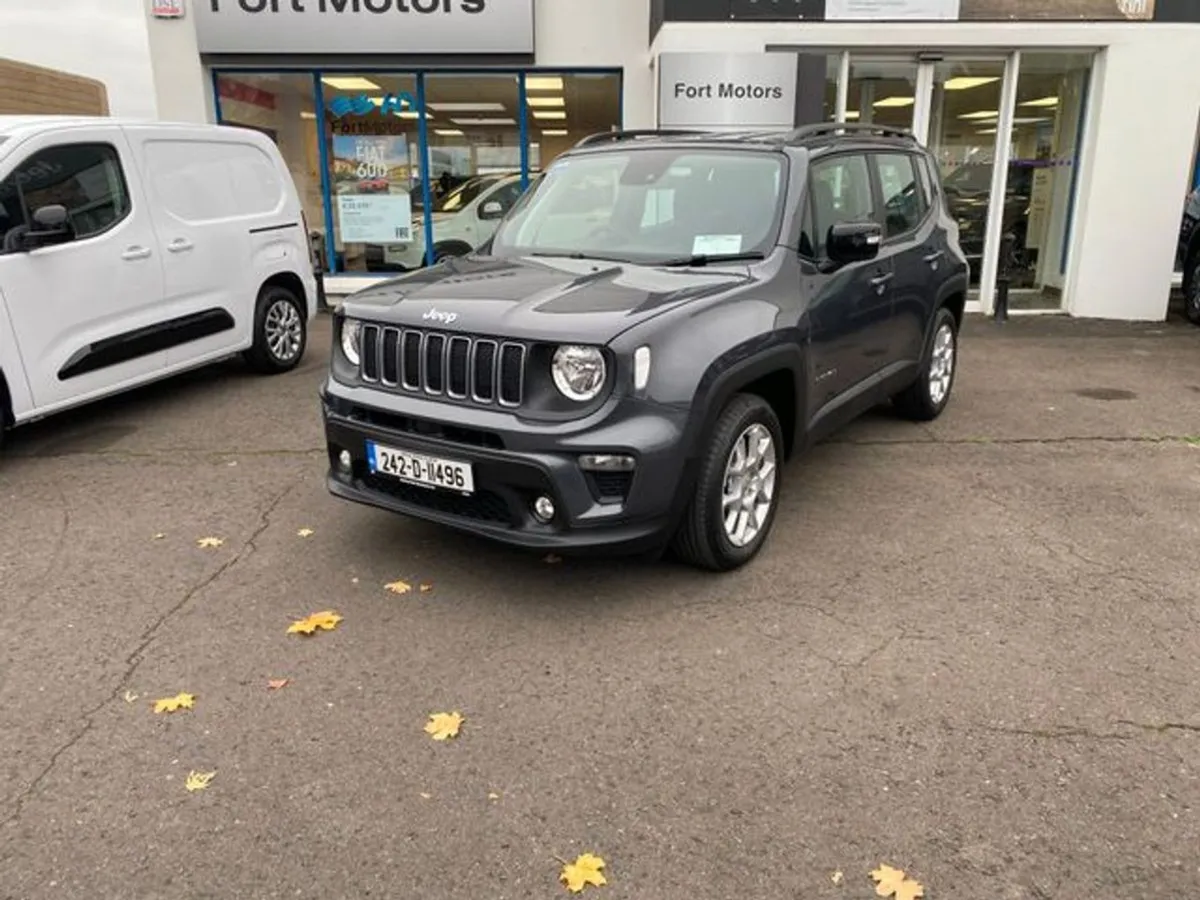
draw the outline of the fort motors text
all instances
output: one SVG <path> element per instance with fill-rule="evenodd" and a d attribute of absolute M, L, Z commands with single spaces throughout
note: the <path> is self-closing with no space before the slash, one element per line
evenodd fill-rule
<path fill-rule="evenodd" d="M 694 84 L 678 81 L 674 85 L 674 98 L 679 99 L 780 99 L 784 97 L 783 89 L 780 85 L 737 84 L 730 82 L 721 82 L 715 85 L 717 91 L 714 98 L 714 83 Z"/>
<path fill-rule="evenodd" d="M 421 14 L 452 13 L 458 10 L 472 15 L 486 11 L 487 0 L 453 0 L 236 0 L 236 6 L 245 13 L 278 13 L 285 11 L 304 13 L 312 9 L 322 13 L 355 13 L 366 12 L 380 14 L 395 12 L 403 14 L 413 12 Z M 209 0 L 212 13 L 221 13 L 223 6 L 233 8 L 235 0 Z"/>

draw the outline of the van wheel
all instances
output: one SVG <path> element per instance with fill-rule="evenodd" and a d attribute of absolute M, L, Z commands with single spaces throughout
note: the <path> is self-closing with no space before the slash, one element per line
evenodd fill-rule
<path fill-rule="evenodd" d="M 682 560 L 694 566 L 714 571 L 728 571 L 746 564 L 759 552 L 772 526 L 780 496 L 783 447 L 782 432 L 777 416 L 766 401 L 754 395 L 740 394 L 734 397 L 721 413 L 701 462 L 694 494 L 673 542 L 673 549 Z"/>
<path fill-rule="evenodd" d="M 449 241 L 442 244 L 435 245 L 434 250 L 434 265 L 438 264 L 448 258 L 457 257 L 462 257 L 468 255 L 472 252 L 472 248 L 467 244 L 455 241 Z"/>
<path fill-rule="evenodd" d="M 289 371 L 298 365 L 305 351 L 307 338 L 307 325 L 304 306 L 290 289 L 277 285 L 267 285 L 260 293 L 256 307 L 253 345 L 243 356 L 252 369 L 265 374 L 275 374 Z"/>
<path fill-rule="evenodd" d="M 939 416 L 948 404 L 956 375 L 958 325 L 954 314 L 945 307 L 940 307 L 935 315 L 928 346 L 925 351 L 917 379 L 905 390 L 893 397 L 893 403 L 903 417 L 918 421 L 931 421 Z"/>

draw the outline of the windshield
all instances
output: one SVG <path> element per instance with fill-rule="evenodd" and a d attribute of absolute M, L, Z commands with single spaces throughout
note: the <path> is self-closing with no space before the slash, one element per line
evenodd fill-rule
<path fill-rule="evenodd" d="M 482 193 L 506 176 L 497 175 L 472 178 L 466 181 L 436 201 L 433 208 L 435 212 L 457 212 L 472 202 Z"/>
<path fill-rule="evenodd" d="M 491 250 L 495 256 L 542 255 L 578 256 L 644 263 L 700 256 L 716 257 L 770 252 L 777 240 L 786 172 L 782 153 L 722 151 L 677 147 L 627 150 L 563 159 L 550 166 L 536 190 L 528 192 L 497 230 Z"/>

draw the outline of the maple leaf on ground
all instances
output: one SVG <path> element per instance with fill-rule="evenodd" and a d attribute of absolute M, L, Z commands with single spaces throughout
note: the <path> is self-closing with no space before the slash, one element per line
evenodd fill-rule
<path fill-rule="evenodd" d="M 430 593 L 433 589 L 433 584 L 428 582 L 424 582 L 419 585 L 419 591 L 422 593 Z"/>
<path fill-rule="evenodd" d="M 154 705 L 154 713 L 174 712 L 183 709 L 192 709 L 194 706 L 195 696 L 188 693 L 182 692 L 173 697 L 163 698 L 156 701 Z"/>
<path fill-rule="evenodd" d="M 305 527 L 298 530 L 296 535 L 302 538 L 306 538 L 311 536 L 315 533 L 313 529 Z"/>
<path fill-rule="evenodd" d="M 194 792 L 206 789 L 217 773 L 215 771 L 204 773 L 194 771 L 190 771 L 185 782 L 185 788 L 190 792 Z"/>
<path fill-rule="evenodd" d="M 904 871 L 896 869 L 885 864 L 881 864 L 879 868 L 870 872 L 870 876 L 876 883 L 876 894 L 881 897 L 889 897 L 894 896 L 896 900 L 917 900 L 924 897 L 923 887 L 914 880 L 907 878 Z"/>
<path fill-rule="evenodd" d="M 269 679 L 267 683 L 268 689 L 273 691 L 281 689 L 289 684 L 290 679 L 284 678 L 279 679 Z"/>
<path fill-rule="evenodd" d="M 131 704 L 135 702 L 139 698 L 138 694 L 130 690 L 126 690 L 124 694 L 124 699 L 126 703 Z"/>
<path fill-rule="evenodd" d="M 152 539 L 155 540 L 161 540 L 166 537 L 165 533 L 156 533 Z"/>
<path fill-rule="evenodd" d="M 411 585 L 401 580 L 399 580 L 389 583 L 384 586 L 386 590 L 395 594 L 402 595 L 408 593 L 411 589 Z"/>
<path fill-rule="evenodd" d="M 831 880 L 834 885 L 840 885 L 843 880 L 843 874 L 839 869 L 831 874 Z"/>
<path fill-rule="evenodd" d="M 224 539 L 210 536 L 211 537 L 204 537 L 197 540 L 197 546 L 203 549 L 211 549 L 221 547 L 224 543 Z"/>
<path fill-rule="evenodd" d="M 600 870 L 606 865 L 603 859 L 590 853 L 586 853 L 577 857 L 574 863 L 564 863 L 560 878 L 570 892 L 576 893 L 581 892 L 586 885 L 602 886 L 607 883 L 605 876 Z"/>
<path fill-rule="evenodd" d="M 301 634 L 310 635 L 319 630 L 334 630 L 343 617 L 333 611 L 324 611 L 315 613 L 303 619 L 293 622 L 287 630 L 288 634 Z"/>
<path fill-rule="evenodd" d="M 443 741 L 456 737 L 465 718 L 457 712 L 450 713 L 435 713 L 430 715 L 430 720 L 424 727 L 424 731 L 436 741 Z"/>

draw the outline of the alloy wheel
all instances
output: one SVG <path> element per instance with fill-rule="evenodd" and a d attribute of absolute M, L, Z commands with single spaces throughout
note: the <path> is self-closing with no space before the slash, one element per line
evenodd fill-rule
<path fill-rule="evenodd" d="M 747 427 L 735 441 L 728 457 L 725 469 L 722 496 L 722 518 L 726 537 L 734 547 L 745 547 L 757 538 L 767 521 L 774 501 L 777 481 L 777 465 L 775 443 L 769 430 L 762 424 L 755 422 Z"/>
<path fill-rule="evenodd" d="M 302 322 L 294 304 L 287 300 L 280 299 L 275 301 L 268 309 L 264 323 L 264 328 L 267 345 L 273 357 L 281 363 L 290 362 L 300 352 L 303 334 Z"/>
<path fill-rule="evenodd" d="M 935 406 L 941 406 L 949 393 L 954 373 L 955 357 L 955 336 L 952 326 L 947 322 L 941 325 L 935 335 L 929 368 L 928 382 L 930 399 Z"/>

